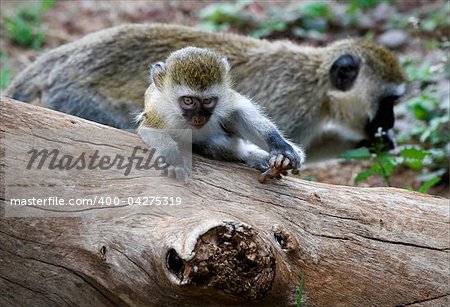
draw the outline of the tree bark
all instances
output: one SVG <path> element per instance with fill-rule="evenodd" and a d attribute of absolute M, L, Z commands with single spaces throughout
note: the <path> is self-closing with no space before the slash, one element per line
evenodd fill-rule
<path fill-rule="evenodd" d="M 137 146 L 145 146 L 136 135 L 36 106 L 1 98 L 2 147 L 2 204 L 3 216 L 0 220 L 0 306 L 50 306 L 73 305 L 85 306 L 238 305 L 296 305 L 298 284 L 303 275 L 302 306 L 449 306 L 449 200 L 394 188 L 362 188 L 338 186 L 306 181 L 292 176 L 264 184 L 258 183 L 258 172 L 237 163 L 218 162 L 194 155 L 192 183 L 185 185 L 157 176 L 154 170 L 134 171 L 125 177 L 123 169 L 53 170 L 46 164 L 39 170 L 34 163 L 28 170 L 31 149 L 57 149 L 76 157 L 83 153 L 90 154 L 98 150 L 101 156 L 118 154 L 128 157 Z M 13 198 L 30 199 L 36 198 L 83 199 L 96 199 L 95 204 L 64 206 L 19 206 L 10 204 Z M 137 205 L 148 197 L 179 197 L 181 204 L 168 204 Z M 102 197 L 120 203 L 108 205 L 97 201 Z"/>

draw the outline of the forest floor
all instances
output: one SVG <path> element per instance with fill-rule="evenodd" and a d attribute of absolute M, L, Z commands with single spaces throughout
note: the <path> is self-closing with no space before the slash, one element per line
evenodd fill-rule
<path fill-rule="evenodd" d="M 7 65 L 8 73 L 7 79 L 11 79 L 23 68 L 34 61 L 38 55 L 50 49 L 75 40 L 87 34 L 101 29 L 126 23 L 173 23 L 219 30 L 224 30 L 244 34 L 253 34 L 269 39 L 290 39 L 299 43 L 321 46 L 337 39 L 352 36 L 362 37 L 386 44 L 395 51 L 403 62 L 408 61 L 419 63 L 427 61 L 433 65 L 440 65 L 444 56 L 448 65 L 448 44 L 444 47 L 440 44 L 441 36 L 449 37 L 448 26 L 444 25 L 445 33 L 440 33 L 440 15 L 429 19 L 430 14 L 444 10 L 444 16 L 448 17 L 448 1 L 398 1 L 394 2 L 354 0 L 348 3 L 372 3 L 372 7 L 362 10 L 349 10 L 340 3 L 331 1 L 326 2 L 336 16 L 343 15 L 339 20 L 328 18 L 309 18 L 316 15 L 329 15 L 321 6 L 306 12 L 308 18 L 299 19 L 296 15 L 289 17 L 293 20 L 314 24 L 292 28 L 292 22 L 287 19 L 282 23 L 273 22 L 261 27 L 242 26 L 243 21 L 264 24 L 264 20 L 271 14 L 279 13 L 300 2 L 298 1 L 238 1 L 239 4 L 227 4 L 212 9 L 209 1 L 145 1 L 141 0 L 125 1 L 93 1 L 89 0 L 71 1 L 50 1 L 52 7 L 43 11 L 38 27 L 46 36 L 39 48 L 22 47 L 12 41 L 5 33 L 4 16 L 13 16 L 30 2 L 14 0 L 1 0 L 2 18 L 1 22 L 2 28 L 1 44 L 2 56 L 2 72 Z M 320 182 L 347 185 L 355 185 L 355 176 L 370 165 L 370 161 L 354 161 L 341 160 L 320 164 L 314 164 L 306 167 L 301 173 L 301 177 Z M 405 167 L 397 167 L 391 177 L 393 186 L 418 188 L 419 183 L 415 179 L 419 172 Z M 443 73 L 433 80 L 438 92 L 437 96 L 448 100 L 449 90 L 448 74 Z M 440 184 L 432 188 L 427 192 L 449 198 L 448 172 Z M 358 184 L 363 187 L 386 186 L 382 178 L 374 176 Z M 422 85 L 416 81 L 409 94 L 409 98 L 418 93 Z M 431 23 L 422 31 L 417 25 L 423 15 L 425 22 Z M 410 129 L 399 119 L 398 129 Z M 320 28 L 326 27 L 325 31 L 315 31 Z M 234 16 L 227 15 L 227 10 Z M 356 17 L 358 22 L 354 23 Z"/>

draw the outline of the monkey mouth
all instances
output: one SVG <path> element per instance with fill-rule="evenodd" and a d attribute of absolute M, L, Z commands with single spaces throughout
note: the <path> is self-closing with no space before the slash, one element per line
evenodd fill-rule
<path fill-rule="evenodd" d="M 206 124 L 202 123 L 204 124 L 192 124 L 192 128 L 193 127 L 196 129 L 200 129 Z"/>
<path fill-rule="evenodd" d="M 386 131 L 380 131 L 375 134 L 371 135 L 370 137 L 359 142 L 356 147 L 367 147 L 370 149 L 372 149 L 376 147 L 377 142 L 382 142 L 382 150 L 384 151 L 388 151 L 394 149 L 396 146 L 395 136 L 392 130 L 393 129 L 390 129 Z"/>
<path fill-rule="evenodd" d="M 389 129 L 380 137 L 382 137 L 383 145 L 385 150 L 391 150 L 395 148 L 396 147 L 396 143 L 395 136 L 392 130 L 393 129 Z"/>
<path fill-rule="evenodd" d="M 195 129 L 199 129 L 203 127 L 207 122 L 206 118 L 203 116 L 199 116 L 201 117 L 195 117 L 191 120 L 191 124 Z"/>

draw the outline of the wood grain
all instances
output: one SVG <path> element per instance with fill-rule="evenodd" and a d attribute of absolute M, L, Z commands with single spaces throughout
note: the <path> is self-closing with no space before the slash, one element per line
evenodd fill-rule
<path fill-rule="evenodd" d="M 316 183 L 290 177 L 263 185 L 257 182 L 258 173 L 240 164 L 212 161 L 195 155 L 193 163 L 193 181 L 185 186 L 160 177 L 151 171 L 138 171 L 124 177 L 122 170 L 72 170 L 26 169 L 28 152 L 32 148 L 59 148 L 62 152 L 76 155 L 97 150 L 104 154 L 129 156 L 135 146 L 145 146 L 136 135 L 35 106 L 1 97 L 2 163 L 2 202 L 3 216 L 0 221 L 0 306 L 54 306 L 77 305 L 81 306 L 240 305 L 257 305 L 278 306 L 295 305 L 297 287 L 300 277 L 304 276 L 303 306 L 443 306 L 449 304 L 449 237 L 449 200 L 394 188 L 357 188 Z M 64 198 L 116 197 L 121 199 L 169 195 L 183 197 L 183 204 L 176 206 L 142 206 L 123 204 L 116 206 L 67 206 L 12 209 L 9 199 L 57 196 Z"/>

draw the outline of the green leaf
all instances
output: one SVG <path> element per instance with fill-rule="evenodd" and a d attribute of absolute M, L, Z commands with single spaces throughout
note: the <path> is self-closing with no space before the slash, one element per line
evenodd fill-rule
<path fill-rule="evenodd" d="M 376 174 L 373 169 L 369 169 L 359 172 L 355 178 L 355 184 L 358 184 L 360 181 L 368 179 L 371 175 L 372 176 Z"/>
<path fill-rule="evenodd" d="M 417 170 L 423 167 L 424 165 L 424 164 L 421 160 L 417 160 L 409 159 L 403 162 L 404 164 L 413 170 Z"/>
<path fill-rule="evenodd" d="M 316 179 L 312 176 L 310 176 L 305 178 L 304 179 L 304 180 L 309 181 L 313 181 Z"/>
<path fill-rule="evenodd" d="M 423 160 L 426 156 L 430 154 L 430 153 L 422 149 L 419 149 L 414 147 L 410 147 L 402 150 L 401 149 L 400 156 L 402 156 L 404 158 L 414 159 Z"/>
<path fill-rule="evenodd" d="M 400 153 L 400 156 L 404 158 L 403 164 L 407 165 L 409 167 L 414 170 L 421 169 L 424 165 L 424 159 L 431 154 L 427 151 L 413 147 L 403 149 Z"/>
<path fill-rule="evenodd" d="M 377 157 L 378 162 L 381 164 L 380 170 L 382 173 L 380 174 L 384 177 L 385 176 L 391 176 L 393 168 L 398 165 L 396 158 L 392 156 L 385 152 L 380 154 Z M 381 169 L 382 166 L 382 171 Z"/>
<path fill-rule="evenodd" d="M 435 185 L 439 183 L 441 180 L 441 178 L 439 177 L 435 177 L 423 183 L 419 188 L 419 192 L 423 193 L 427 193 L 429 189 L 430 188 Z"/>
<path fill-rule="evenodd" d="M 8 86 L 10 79 L 11 75 L 11 71 L 10 71 L 9 67 L 2 67 L 1 72 L 0 88 L 4 89 L 5 88 Z"/>
<path fill-rule="evenodd" d="M 410 106 L 416 119 L 425 121 L 426 120 L 429 118 L 429 110 L 426 108 L 421 104 L 415 104 Z"/>
<path fill-rule="evenodd" d="M 371 154 L 368 148 L 366 147 L 361 147 L 359 148 L 347 151 L 341 154 L 341 157 L 345 159 L 351 159 L 362 160 L 366 160 L 371 158 Z"/>
<path fill-rule="evenodd" d="M 421 28 L 426 32 L 431 32 L 435 30 L 438 25 L 436 20 L 430 18 L 425 20 L 421 23 Z"/>
<path fill-rule="evenodd" d="M 443 176 L 446 172 L 446 170 L 447 169 L 443 168 L 436 171 L 419 175 L 415 178 L 416 181 L 423 182 L 428 181 L 432 179 L 437 177 L 439 178 Z"/>
<path fill-rule="evenodd" d="M 300 13 L 305 17 L 323 17 L 327 19 L 331 18 L 332 14 L 327 3 L 318 3 L 310 2 L 300 7 Z"/>
<path fill-rule="evenodd" d="M 56 3 L 56 0 L 42 0 L 41 5 L 41 10 L 45 11 L 54 7 Z"/>

